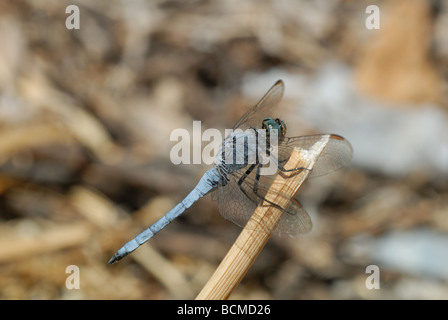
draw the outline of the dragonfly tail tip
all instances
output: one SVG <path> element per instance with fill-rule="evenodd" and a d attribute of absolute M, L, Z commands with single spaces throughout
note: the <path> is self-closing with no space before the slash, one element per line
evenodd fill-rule
<path fill-rule="evenodd" d="M 109 259 L 108 263 L 109 265 L 113 264 L 121 259 L 121 257 L 119 257 L 116 253 L 114 256 Z"/>

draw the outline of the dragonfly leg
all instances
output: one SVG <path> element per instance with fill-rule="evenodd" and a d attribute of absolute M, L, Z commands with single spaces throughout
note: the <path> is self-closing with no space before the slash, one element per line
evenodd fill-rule
<path fill-rule="evenodd" d="M 282 165 L 281 163 L 285 163 L 287 161 L 285 160 L 281 161 L 277 164 L 278 169 L 283 172 L 289 172 L 301 170 L 310 170 L 310 171 L 313 169 L 309 169 L 304 167 L 300 167 L 292 169 L 285 169 Z"/>
<path fill-rule="evenodd" d="M 242 184 L 247 177 L 254 169 L 257 164 L 252 164 L 241 177 L 237 183 L 240 189 L 243 193 L 248 199 L 251 199 L 244 189 L 242 188 Z"/>
<path fill-rule="evenodd" d="M 260 174 L 262 166 L 263 165 L 258 165 L 255 179 L 254 186 L 253 190 L 255 195 L 264 201 L 268 202 L 270 204 L 275 206 L 280 209 L 285 210 L 284 208 L 283 208 L 279 205 L 269 200 L 268 200 L 263 196 L 258 193 L 258 183 L 260 179 L 261 174 Z"/>
<path fill-rule="evenodd" d="M 252 164 L 241 177 L 238 182 L 238 185 L 241 191 L 249 200 L 253 201 L 252 199 L 247 193 L 242 186 L 243 183 L 248 176 L 254 169 L 257 165 L 258 165 L 255 181 L 253 187 L 253 192 L 256 196 L 262 200 L 267 201 L 267 202 L 280 208 L 278 205 L 266 199 L 258 193 L 258 184 L 260 177 L 260 170 L 261 166 L 260 164 Z"/>
<path fill-rule="evenodd" d="M 258 184 L 260 177 L 260 171 L 262 166 L 260 164 L 252 164 L 248 169 L 241 177 L 238 182 L 238 185 L 240 189 L 243 193 L 248 199 L 252 200 L 252 199 L 243 188 L 242 185 L 244 181 L 247 177 L 254 169 L 257 165 L 258 165 L 256 173 L 255 181 L 253 187 L 253 192 L 256 196 L 262 200 L 267 202 L 272 205 L 282 210 L 283 210 L 287 211 L 279 205 L 269 200 L 268 200 L 263 196 L 258 193 Z"/>

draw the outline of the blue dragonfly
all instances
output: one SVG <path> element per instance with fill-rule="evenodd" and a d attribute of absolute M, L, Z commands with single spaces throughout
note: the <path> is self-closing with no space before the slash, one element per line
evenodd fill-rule
<path fill-rule="evenodd" d="M 121 259 L 142 245 L 184 212 L 199 199 L 209 193 L 214 192 L 218 200 L 218 208 L 223 217 L 242 227 L 245 225 L 258 205 L 264 200 L 283 211 L 283 217 L 273 230 L 268 231 L 285 233 L 291 235 L 306 233 L 311 230 L 312 224 L 310 217 L 297 199 L 288 197 L 288 204 L 285 208 L 264 198 L 273 180 L 279 172 L 301 170 L 305 168 L 298 168 L 287 170 L 283 167 L 294 148 L 309 150 L 314 144 L 325 137 L 328 141 L 308 177 L 315 177 L 327 174 L 339 169 L 348 164 L 352 156 L 352 148 L 349 142 L 341 136 L 333 134 L 322 134 L 292 137 L 286 137 L 286 125 L 281 119 L 272 116 L 273 111 L 282 98 L 284 90 L 284 83 L 280 79 L 269 90 L 258 103 L 246 112 L 239 120 L 224 140 L 215 162 L 215 166 L 204 173 L 196 187 L 178 204 L 161 218 L 119 249 L 107 263 L 111 264 Z M 266 170 L 272 167 L 272 163 L 276 164 L 273 170 Z"/>

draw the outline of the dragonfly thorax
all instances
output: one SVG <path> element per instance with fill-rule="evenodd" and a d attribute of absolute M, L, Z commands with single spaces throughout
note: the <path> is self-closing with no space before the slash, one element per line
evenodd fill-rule
<path fill-rule="evenodd" d="M 258 136 L 255 130 L 251 128 L 243 132 L 234 131 L 227 136 L 223 143 L 221 151 L 216 160 L 217 166 L 220 167 L 222 172 L 229 173 L 239 170 L 250 164 L 258 162 L 258 158 L 257 154 L 259 141 L 258 140 Z"/>
<path fill-rule="evenodd" d="M 258 130 L 252 127 L 243 131 L 240 129 L 236 129 L 227 136 L 222 145 L 222 152 L 218 155 L 216 163 L 220 171 L 224 177 L 228 174 L 242 169 L 249 165 L 267 163 L 261 160 L 269 156 L 272 144 L 276 146 L 285 138 L 286 132 L 286 126 L 284 122 L 277 118 L 265 118 L 261 123 L 262 128 Z"/>

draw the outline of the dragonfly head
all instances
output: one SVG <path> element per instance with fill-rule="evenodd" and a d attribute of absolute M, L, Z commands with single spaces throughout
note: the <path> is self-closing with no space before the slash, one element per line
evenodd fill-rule
<path fill-rule="evenodd" d="M 270 118 L 265 118 L 262 123 L 262 129 L 266 130 L 267 131 L 267 135 L 269 138 L 269 134 L 271 130 L 277 130 L 277 135 L 279 139 L 280 140 L 281 140 L 285 137 L 286 133 L 286 127 L 285 123 L 281 120 L 277 118 L 276 119 Z"/>

